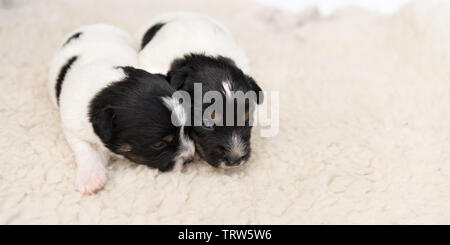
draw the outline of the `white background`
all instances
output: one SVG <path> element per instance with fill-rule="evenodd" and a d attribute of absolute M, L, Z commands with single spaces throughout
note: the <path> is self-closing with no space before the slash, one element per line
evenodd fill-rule
<path fill-rule="evenodd" d="M 290 11 L 297 12 L 307 7 L 316 5 L 322 15 L 327 15 L 339 8 L 351 5 L 360 7 L 371 11 L 378 12 L 384 14 L 392 14 L 402 6 L 410 0 L 253 0 L 261 3 L 277 7 L 281 9 Z M 450 0 L 438 0 L 438 1 L 450 3 Z M 437 1 L 435 0 L 427 0 L 430 2 Z"/>

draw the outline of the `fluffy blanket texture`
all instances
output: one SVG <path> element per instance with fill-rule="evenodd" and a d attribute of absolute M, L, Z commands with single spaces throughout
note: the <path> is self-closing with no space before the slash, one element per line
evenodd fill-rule
<path fill-rule="evenodd" d="M 450 28 L 450 7 L 432 4 L 428 1 L 410 3 L 392 16 L 382 16 L 356 9 L 343 9 L 326 18 L 318 17 L 313 9 L 296 15 L 245 1 L 147 1 L 143 0 L 121 1 L 52 1 L 1 1 L 0 18 L 0 224 L 229 224 L 450 224 Z M 76 168 L 74 157 L 62 134 L 58 112 L 50 102 L 46 88 L 50 59 L 66 33 L 82 25 L 100 22 L 111 23 L 133 33 L 154 14 L 174 10 L 189 10 L 203 12 L 225 23 L 249 56 L 253 75 L 265 91 L 280 91 L 280 131 L 276 137 L 262 138 L 259 134 L 260 127 L 255 127 L 252 140 L 253 154 L 248 167 L 234 170 L 216 170 L 201 162 L 194 162 L 182 173 L 163 173 L 122 159 L 109 164 L 108 180 L 105 189 L 96 195 L 82 196 L 74 187 Z"/>

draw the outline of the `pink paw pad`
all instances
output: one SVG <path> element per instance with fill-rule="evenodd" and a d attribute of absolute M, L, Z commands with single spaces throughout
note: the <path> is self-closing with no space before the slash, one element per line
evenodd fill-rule
<path fill-rule="evenodd" d="M 77 176 L 76 185 L 78 190 L 83 194 L 93 194 L 97 192 L 103 188 L 106 182 L 106 172 L 104 168 L 102 166 L 101 168 L 97 167 L 96 168 L 82 169 L 79 170 Z"/>

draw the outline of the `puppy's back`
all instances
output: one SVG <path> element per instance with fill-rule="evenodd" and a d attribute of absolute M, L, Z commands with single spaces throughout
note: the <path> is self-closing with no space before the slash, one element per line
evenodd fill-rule
<path fill-rule="evenodd" d="M 53 57 L 50 69 L 48 86 L 50 99 L 56 107 L 59 103 L 59 97 L 62 91 L 62 87 L 66 83 L 71 72 L 88 64 L 91 65 L 97 63 L 106 63 L 112 66 L 122 66 L 137 65 L 137 44 L 129 34 L 122 30 L 114 26 L 105 24 L 96 24 L 81 27 L 70 33 L 62 42 Z"/>
<path fill-rule="evenodd" d="M 147 24 L 137 32 L 138 39 L 142 50 L 139 54 L 139 65 L 144 69 L 150 72 L 159 73 L 166 73 L 169 69 L 171 64 L 174 59 L 182 57 L 187 54 L 194 53 L 216 56 L 220 55 L 231 58 L 244 72 L 248 70 L 248 61 L 246 56 L 242 49 L 236 44 L 230 32 L 225 26 L 209 17 L 204 15 L 190 12 L 173 12 L 160 15 L 150 20 Z"/>

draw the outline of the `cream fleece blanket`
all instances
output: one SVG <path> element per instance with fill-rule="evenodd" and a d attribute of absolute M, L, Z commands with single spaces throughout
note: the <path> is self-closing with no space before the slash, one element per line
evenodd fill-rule
<path fill-rule="evenodd" d="M 247 1 L 147 1 L 143 0 L 121 1 L 50 1 L 5 0 L 0 11 L 0 223 L 9 224 L 316 224 L 450 224 L 450 27 L 450 7 L 431 4 L 427 1 L 410 3 L 393 16 L 381 16 L 350 8 L 337 12 L 326 18 L 317 17 L 313 10 L 296 15 L 282 12 Z M 81 25 L 99 22 L 112 23 L 132 33 L 154 14 L 175 10 L 189 10 L 203 12 L 225 23 L 251 58 L 252 74 L 265 91 L 280 91 L 280 130 L 277 137 L 261 139 L 257 126 L 252 137 L 253 153 L 249 166 L 236 170 L 216 170 L 199 161 L 191 164 L 184 173 L 163 173 L 123 160 L 110 163 L 106 188 L 96 195 L 82 196 L 74 187 L 76 169 L 74 157 L 61 132 L 58 112 L 50 103 L 47 93 L 46 83 L 51 56 L 66 33 Z"/>

